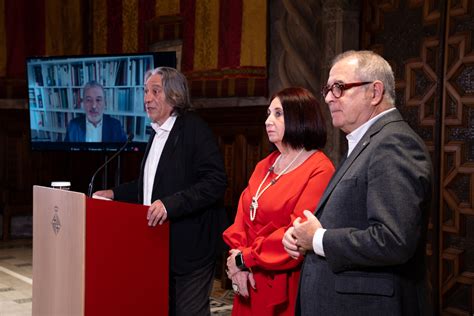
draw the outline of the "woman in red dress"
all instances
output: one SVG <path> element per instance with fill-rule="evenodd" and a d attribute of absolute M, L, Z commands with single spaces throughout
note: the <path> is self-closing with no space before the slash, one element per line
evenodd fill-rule
<path fill-rule="evenodd" d="M 321 150 L 326 142 L 326 126 L 318 103 L 313 95 L 305 88 L 286 88 L 274 96 L 268 109 L 268 116 L 265 122 L 266 129 L 269 139 L 278 149 L 258 163 L 249 181 L 248 186 L 241 195 L 235 221 L 223 234 L 224 240 L 230 247 L 227 263 L 228 275 L 232 280 L 235 295 L 232 315 L 294 315 L 301 263 L 301 259 L 296 260 L 289 257 L 282 245 L 283 235 L 297 217 L 304 218 L 303 211 L 315 209 L 334 171 L 333 164 Z"/>

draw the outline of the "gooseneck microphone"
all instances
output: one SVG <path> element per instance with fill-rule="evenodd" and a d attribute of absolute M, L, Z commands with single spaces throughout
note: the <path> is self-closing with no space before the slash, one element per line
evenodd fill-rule
<path fill-rule="evenodd" d="M 89 184 L 88 191 L 88 196 L 91 197 L 92 197 L 92 193 L 94 180 L 99 171 L 101 171 L 105 166 L 122 152 L 133 139 L 134 138 L 134 134 L 133 133 L 129 133 L 126 141 L 123 145 L 111 158 L 106 160 L 106 162 L 97 169 L 93 175 Z"/>

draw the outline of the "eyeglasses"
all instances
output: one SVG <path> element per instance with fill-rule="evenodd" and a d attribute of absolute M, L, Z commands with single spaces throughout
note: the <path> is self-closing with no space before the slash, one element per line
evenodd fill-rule
<path fill-rule="evenodd" d="M 373 82 L 360 82 L 346 83 L 342 83 L 336 82 L 329 86 L 329 85 L 324 86 L 321 90 L 321 95 L 325 98 L 329 92 L 330 91 L 331 91 L 334 97 L 338 98 L 342 97 L 344 91 L 356 87 L 372 83 Z"/>

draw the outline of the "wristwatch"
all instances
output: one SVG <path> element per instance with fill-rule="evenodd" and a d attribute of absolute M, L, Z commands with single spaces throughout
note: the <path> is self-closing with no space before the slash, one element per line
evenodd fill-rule
<path fill-rule="evenodd" d="M 245 266 L 245 265 L 242 253 L 240 251 L 235 257 L 235 263 L 236 265 L 240 270 L 245 271 L 249 269 Z"/>

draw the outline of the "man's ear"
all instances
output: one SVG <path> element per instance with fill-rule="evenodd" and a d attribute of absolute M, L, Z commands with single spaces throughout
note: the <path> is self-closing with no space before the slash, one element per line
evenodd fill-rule
<path fill-rule="evenodd" d="M 384 94 L 384 85 L 381 81 L 377 80 L 373 82 L 372 101 L 371 103 L 376 106 L 382 102 Z"/>

